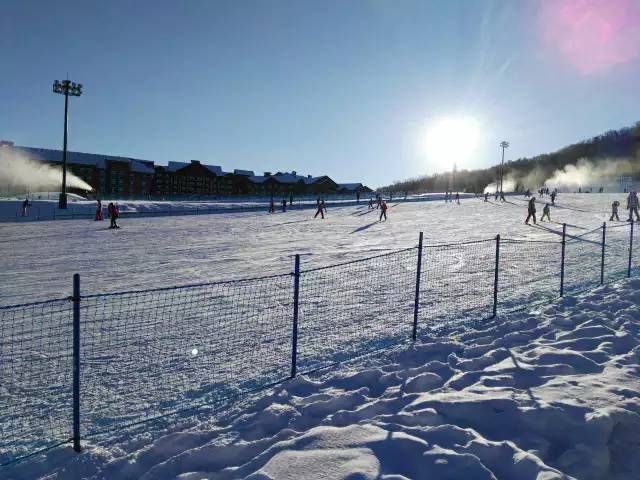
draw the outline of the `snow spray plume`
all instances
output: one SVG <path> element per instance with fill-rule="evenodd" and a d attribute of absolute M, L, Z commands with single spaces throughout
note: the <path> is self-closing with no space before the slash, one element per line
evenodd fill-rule
<path fill-rule="evenodd" d="M 502 190 L 505 192 L 510 192 L 515 190 L 517 183 L 512 177 L 513 176 L 509 174 L 504 177 L 502 184 Z M 483 193 L 488 193 L 492 194 L 499 190 L 499 185 L 494 182 L 486 186 Z"/>
<path fill-rule="evenodd" d="M 55 189 L 59 189 L 62 182 L 62 169 L 56 166 L 30 159 L 24 155 L 14 151 L 4 151 L 0 147 L 0 188 L 10 186 L 13 188 L 23 188 L 29 191 L 33 191 Z M 76 188 L 88 191 L 93 190 L 91 186 L 87 183 L 67 170 L 67 187 Z"/>
<path fill-rule="evenodd" d="M 517 171 L 512 171 L 505 174 L 503 181 L 503 192 L 512 192 L 521 189 L 537 189 L 544 181 L 546 177 L 541 169 L 537 167 L 525 174 Z M 492 193 L 497 190 L 496 183 L 490 183 L 484 190 L 485 193 Z"/>
<path fill-rule="evenodd" d="M 619 176 L 633 173 L 634 168 L 630 161 L 625 159 L 605 159 L 597 161 L 591 161 L 585 158 L 581 158 L 575 165 L 567 165 L 563 168 L 555 171 L 550 178 L 545 181 L 544 185 L 555 188 L 574 189 L 580 187 L 616 182 Z"/>

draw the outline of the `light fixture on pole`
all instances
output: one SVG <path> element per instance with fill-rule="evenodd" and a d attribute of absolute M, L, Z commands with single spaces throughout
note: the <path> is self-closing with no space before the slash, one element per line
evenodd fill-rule
<path fill-rule="evenodd" d="M 53 93 L 65 95 L 64 127 L 63 150 L 63 175 L 61 192 L 59 198 L 59 209 L 67 209 L 66 180 L 67 150 L 67 136 L 68 114 L 68 96 L 80 96 L 82 93 L 82 84 L 72 82 L 67 79 L 62 81 L 55 80 L 53 84 Z"/>
<path fill-rule="evenodd" d="M 509 147 L 509 142 L 505 141 L 500 142 L 500 146 L 502 149 L 502 158 L 500 172 L 500 179 L 499 191 L 501 192 L 503 191 L 503 187 L 504 165 L 504 153 L 505 149 Z"/>

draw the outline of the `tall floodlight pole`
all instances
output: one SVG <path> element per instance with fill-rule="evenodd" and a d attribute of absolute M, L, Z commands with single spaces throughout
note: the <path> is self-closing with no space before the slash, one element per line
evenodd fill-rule
<path fill-rule="evenodd" d="M 457 166 L 455 162 L 454 161 L 453 172 L 452 190 L 452 191 L 456 191 L 456 170 Z"/>
<path fill-rule="evenodd" d="M 63 172 L 61 192 L 59 198 L 59 209 L 67 209 L 66 180 L 67 152 L 68 101 L 68 96 L 80 96 L 82 93 L 82 84 L 77 84 L 68 80 L 61 81 L 55 80 L 53 86 L 53 92 L 65 96 L 64 126 L 63 149 Z"/>
<path fill-rule="evenodd" d="M 502 158 L 500 172 L 500 186 L 499 191 L 502 192 L 503 190 L 503 186 L 504 166 L 504 153 L 505 149 L 509 147 L 509 142 L 505 141 L 500 142 L 500 146 L 502 149 Z"/>

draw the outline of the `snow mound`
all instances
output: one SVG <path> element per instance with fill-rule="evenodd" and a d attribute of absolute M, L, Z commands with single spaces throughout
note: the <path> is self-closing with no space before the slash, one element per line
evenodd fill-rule
<path fill-rule="evenodd" d="M 195 425 L 156 437 L 148 431 L 119 443 L 108 440 L 88 446 L 83 456 L 74 454 L 68 449 L 59 449 L 7 469 L 3 478 L 38 478 L 151 479 L 358 479 L 401 478 L 550 480 L 555 479 L 611 480 L 638 479 L 640 457 L 632 453 L 640 450 L 640 306 L 638 300 L 640 279 L 615 283 L 575 298 L 566 298 L 535 313 L 525 312 L 499 318 L 479 329 L 454 332 L 446 339 L 427 339 L 342 367 L 341 371 L 297 377 L 254 401 L 245 401 L 217 419 L 201 418 Z"/>

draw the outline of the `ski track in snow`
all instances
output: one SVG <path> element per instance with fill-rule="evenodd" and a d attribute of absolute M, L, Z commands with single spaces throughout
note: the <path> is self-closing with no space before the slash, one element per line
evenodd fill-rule
<path fill-rule="evenodd" d="M 562 222 L 591 229 L 608 219 L 607 211 L 613 199 L 623 200 L 623 194 L 560 194 L 557 200 L 558 208 L 552 207 L 552 223 L 541 224 L 553 231 L 524 225 L 527 204 L 521 196 L 509 197 L 509 203 L 483 202 L 481 198 L 463 199 L 460 206 L 441 201 L 394 203 L 388 212 L 388 222 L 377 223 L 379 211 L 368 212 L 366 202 L 357 207 L 329 207 L 326 220 L 313 219 L 314 210 L 297 210 L 269 215 L 265 212 L 171 217 L 120 218 L 121 230 L 108 230 L 108 221 L 73 220 L 2 224 L 0 228 L 0 246 L 11 253 L 3 257 L 3 281 L 0 285 L 0 304 L 4 305 L 64 297 L 71 295 L 72 275 L 80 272 L 83 295 L 223 280 L 292 272 L 294 254 L 301 254 L 303 269 L 324 266 L 416 245 L 419 231 L 425 231 L 425 243 L 439 244 L 491 238 L 500 233 L 503 237 L 558 240 Z M 569 234 L 583 234 L 583 229 L 568 227 Z M 541 215 L 542 203 L 537 207 Z"/>
<path fill-rule="evenodd" d="M 499 317 L 476 330 L 460 329 L 443 338 L 426 339 L 344 365 L 339 371 L 300 376 L 257 397 L 244 400 L 216 418 L 205 414 L 184 423 L 177 422 L 168 433 L 145 431 L 115 443 L 112 439 L 88 445 L 83 455 L 74 454 L 70 448 L 61 448 L 6 469 L 3 478 L 173 479 L 357 479 L 403 478 L 548 480 L 552 479 L 635 480 L 640 467 L 640 385 L 640 279 L 614 283 L 576 297 L 566 297 L 540 310 Z"/>

